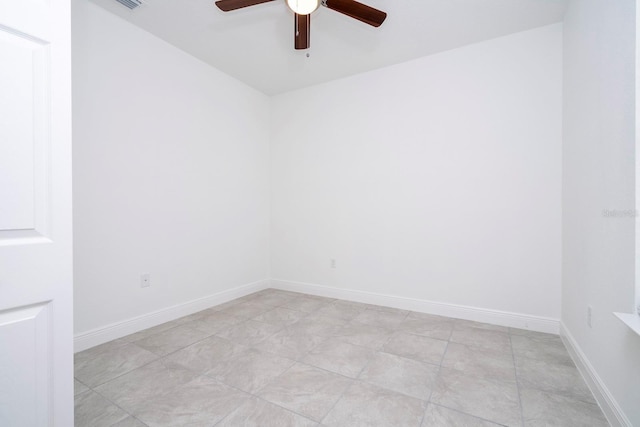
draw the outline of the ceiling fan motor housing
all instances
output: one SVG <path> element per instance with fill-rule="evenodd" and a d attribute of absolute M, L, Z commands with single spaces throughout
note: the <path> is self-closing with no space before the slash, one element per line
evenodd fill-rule
<path fill-rule="evenodd" d="M 317 9 L 320 4 L 325 7 L 348 16 L 375 27 L 379 27 L 386 19 L 387 13 L 353 0 L 286 0 L 287 5 L 294 13 L 294 46 L 296 50 L 308 48 L 310 43 L 310 14 Z M 219 9 L 225 12 L 272 1 L 275 0 L 219 0 L 215 2 Z M 117 0 L 120 1 L 140 1 L 138 0 Z"/>

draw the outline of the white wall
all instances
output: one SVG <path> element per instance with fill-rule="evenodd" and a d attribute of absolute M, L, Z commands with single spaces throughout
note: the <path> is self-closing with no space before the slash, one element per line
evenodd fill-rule
<path fill-rule="evenodd" d="M 563 258 L 562 321 L 565 332 L 576 344 L 633 425 L 640 425 L 640 338 L 612 315 L 613 311 L 632 312 L 634 304 L 634 239 L 635 221 L 633 217 L 603 217 L 603 210 L 631 210 L 635 208 L 634 193 L 634 154 L 635 10 L 633 1 L 574 0 L 570 2 L 565 16 L 564 63 L 563 220 Z M 587 326 L 586 312 L 589 305 L 593 307 L 592 329 Z"/>
<path fill-rule="evenodd" d="M 272 105 L 272 278 L 399 296 L 558 319 L 560 315 L 561 241 L 561 65 L 562 25 L 557 24 L 442 53 L 379 70 L 274 97 Z M 330 268 L 330 258 L 336 258 L 336 269 Z"/>
<path fill-rule="evenodd" d="M 75 330 L 76 334 L 179 304 L 269 277 L 268 237 L 269 233 L 268 142 L 269 101 L 267 97 L 87 1 L 78 0 L 74 2 L 73 28 L 74 112 Z M 152 287 L 141 289 L 139 285 L 141 273 L 151 273 Z"/>

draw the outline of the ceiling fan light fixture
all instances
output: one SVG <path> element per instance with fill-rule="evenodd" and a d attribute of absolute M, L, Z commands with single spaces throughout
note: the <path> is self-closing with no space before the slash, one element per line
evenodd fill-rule
<path fill-rule="evenodd" d="M 306 15 L 310 14 L 318 8 L 319 4 L 319 0 L 287 0 L 287 4 L 290 9 L 295 13 L 299 15 Z"/>

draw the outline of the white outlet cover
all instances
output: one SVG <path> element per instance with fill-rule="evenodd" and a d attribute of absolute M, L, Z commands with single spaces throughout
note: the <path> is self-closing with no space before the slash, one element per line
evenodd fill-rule
<path fill-rule="evenodd" d="M 151 283 L 150 282 L 150 274 L 142 274 L 141 277 L 140 282 L 140 286 L 143 287 L 149 287 Z"/>

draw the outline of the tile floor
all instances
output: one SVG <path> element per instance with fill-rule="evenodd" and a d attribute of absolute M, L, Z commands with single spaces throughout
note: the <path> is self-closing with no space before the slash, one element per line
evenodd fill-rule
<path fill-rule="evenodd" d="M 258 427 L 315 426 L 423 426 L 608 426 L 607 422 L 557 336 L 388 308 L 269 289 L 78 353 L 75 357 L 75 402 L 76 426 L 254 426 Z"/>

